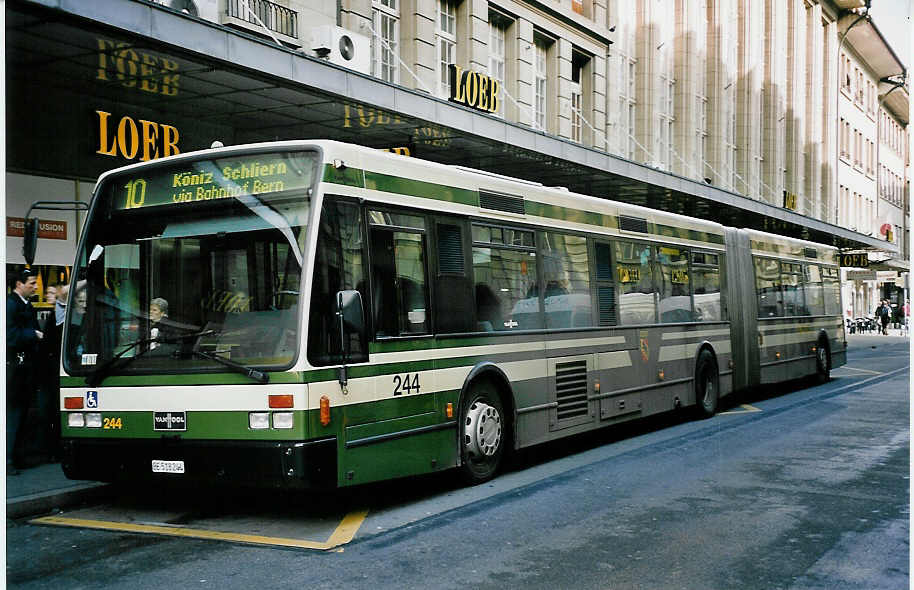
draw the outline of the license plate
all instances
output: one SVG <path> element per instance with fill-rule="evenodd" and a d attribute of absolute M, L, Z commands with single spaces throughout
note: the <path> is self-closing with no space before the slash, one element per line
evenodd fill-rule
<path fill-rule="evenodd" d="M 185 473 L 185 465 L 183 460 L 152 460 L 152 473 L 176 473 L 181 474 Z"/>

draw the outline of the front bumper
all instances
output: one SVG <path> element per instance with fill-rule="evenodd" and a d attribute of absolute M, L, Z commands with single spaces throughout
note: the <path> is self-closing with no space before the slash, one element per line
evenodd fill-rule
<path fill-rule="evenodd" d="M 180 483 L 226 483 L 243 487 L 310 489 L 333 488 L 337 483 L 337 440 L 333 438 L 310 441 L 212 441 L 188 440 L 177 437 L 163 437 L 158 439 L 144 440 L 72 438 L 62 440 L 62 465 L 65 475 L 72 479 L 85 479 L 110 482 L 131 482 L 154 481 Z M 152 460 L 184 461 L 185 474 L 152 473 Z"/>

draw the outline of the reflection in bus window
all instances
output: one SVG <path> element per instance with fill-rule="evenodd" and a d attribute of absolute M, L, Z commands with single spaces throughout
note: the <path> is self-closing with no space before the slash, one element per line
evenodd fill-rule
<path fill-rule="evenodd" d="M 618 292 L 619 320 L 621 324 L 643 324 L 656 322 L 656 315 L 655 296 L 652 277 L 652 265 L 651 246 L 646 244 L 626 242 L 614 242 L 617 286 Z"/>
<path fill-rule="evenodd" d="M 543 268 L 544 300 L 547 328 L 559 328 L 588 327 L 593 325 L 587 245 L 585 237 L 548 233 L 544 234 L 542 254 L 543 258 Z"/>
<path fill-rule="evenodd" d="M 372 288 L 376 334 L 380 337 L 428 333 L 429 329 L 425 262 L 426 258 L 424 235 L 418 233 L 383 230 L 373 226 L 371 236 Z"/>
<path fill-rule="evenodd" d="M 694 303 L 694 321 L 715 321 L 726 320 L 727 315 L 724 297 L 721 291 L 720 256 L 715 254 L 699 253 L 693 253 L 692 280 Z"/>
<path fill-rule="evenodd" d="M 835 267 L 822 267 L 823 283 L 823 288 L 825 304 L 825 313 L 829 315 L 837 315 L 842 314 L 840 296 L 840 279 L 839 269 Z"/>
<path fill-rule="evenodd" d="M 758 296 L 758 312 L 759 318 L 780 317 L 784 316 L 780 280 L 780 275 L 778 261 L 773 259 L 754 257 L 755 264 L 756 284 Z"/>
<path fill-rule="evenodd" d="M 309 321 L 308 356 L 310 362 L 315 365 L 333 364 L 343 360 L 343 345 L 340 341 L 339 321 L 336 315 L 337 291 L 356 289 L 361 292 L 363 304 L 367 307 L 367 296 L 362 251 L 363 247 L 361 217 L 358 206 L 343 202 L 325 201 L 322 212 L 315 258 L 315 265 Z M 356 360 L 367 354 L 367 343 L 352 335 L 348 346 L 351 360 Z"/>
<path fill-rule="evenodd" d="M 804 265 L 804 275 L 802 285 L 805 295 L 805 299 L 809 315 L 821 315 L 825 314 L 824 294 L 820 267 L 817 265 Z"/>
<path fill-rule="evenodd" d="M 472 253 L 475 285 L 476 329 L 480 331 L 496 331 L 534 329 L 541 329 L 543 325 L 538 290 L 537 264 L 533 232 L 524 230 L 473 225 L 474 246 Z M 496 244 L 510 244 L 512 247 L 491 247 Z"/>
<path fill-rule="evenodd" d="M 660 316 L 660 321 L 664 323 L 687 322 L 693 320 L 692 315 L 690 289 L 689 258 L 687 250 L 664 246 L 658 248 L 659 273 L 660 287 L 659 292 L 660 300 L 659 304 Z"/>
<path fill-rule="evenodd" d="M 802 272 L 802 266 L 797 264 L 781 262 L 781 281 L 783 294 L 784 310 L 784 315 L 794 317 L 808 315 L 805 304 L 803 293 L 800 287 Z"/>

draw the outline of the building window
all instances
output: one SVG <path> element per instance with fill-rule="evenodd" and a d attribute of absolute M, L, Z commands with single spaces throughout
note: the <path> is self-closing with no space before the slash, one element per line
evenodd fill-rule
<path fill-rule="evenodd" d="M 372 21 L 374 32 L 372 47 L 372 74 L 388 82 L 399 83 L 398 51 L 399 29 L 399 19 L 398 0 L 372 0 Z"/>
<path fill-rule="evenodd" d="M 448 98 L 450 94 L 449 64 L 456 63 L 456 12 L 457 4 L 456 0 L 439 0 L 436 37 L 438 72 L 438 92 L 441 97 Z"/>
<path fill-rule="evenodd" d="M 636 80 L 636 60 L 620 52 L 619 82 L 620 102 L 619 117 L 620 127 L 619 148 L 623 157 L 633 160 L 635 156 L 635 134 L 636 96 L 635 92 Z"/>
<path fill-rule="evenodd" d="M 547 46 L 546 41 L 541 38 L 537 38 L 534 43 L 535 47 L 534 82 L 534 105 L 535 125 L 538 130 L 546 131 L 547 105 Z"/>
<path fill-rule="evenodd" d="M 498 103 L 498 108 L 494 113 L 500 116 L 504 116 L 505 69 L 506 57 L 506 33 L 509 24 L 506 19 L 494 12 L 490 17 L 489 28 L 489 76 L 499 82 L 499 89 L 497 97 Z"/>
<path fill-rule="evenodd" d="M 673 102 L 675 81 L 668 74 L 660 74 L 660 87 L 658 95 L 658 131 L 657 136 L 658 144 L 655 153 L 662 167 L 667 170 L 671 169 L 673 149 L 673 125 L 674 119 Z"/>
<path fill-rule="evenodd" d="M 583 101 L 582 82 L 583 64 L 577 60 L 573 59 L 572 64 L 571 105 L 571 140 L 580 143 L 583 138 Z"/>

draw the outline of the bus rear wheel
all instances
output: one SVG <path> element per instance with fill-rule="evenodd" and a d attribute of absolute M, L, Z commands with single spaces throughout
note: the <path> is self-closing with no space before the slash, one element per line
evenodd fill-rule
<path fill-rule="evenodd" d="M 713 354 L 708 350 L 703 350 L 699 355 L 696 365 L 695 375 L 696 401 L 700 417 L 707 418 L 714 416 L 717 410 L 719 398 L 719 377 L 717 364 Z"/>
<path fill-rule="evenodd" d="M 460 432 L 461 470 L 462 479 L 468 484 L 473 485 L 484 482 L 492 478 L 498 470 L 504 453 L 506 428 L 504 410 L 497 392 L 489 383 L 477 383 L 465 398 L 461 408 L 462 423 Z"/>

